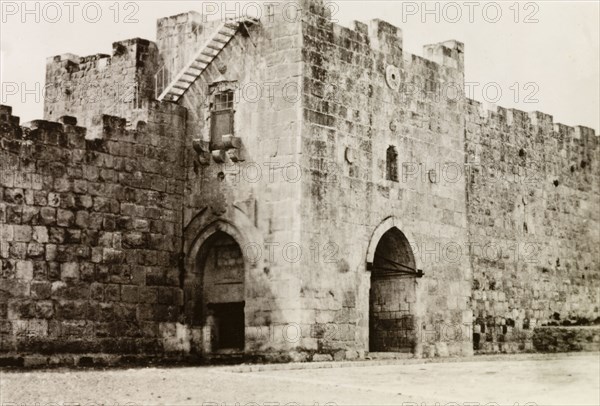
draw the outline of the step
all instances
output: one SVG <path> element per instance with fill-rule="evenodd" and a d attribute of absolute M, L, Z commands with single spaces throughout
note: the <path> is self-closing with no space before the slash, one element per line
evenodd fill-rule
<path fill-rule="evenodd" d="M 227 44 L 231 38 L 231 36 L 227 36 L 227 37 L 223 39 L 216 36 L 213 39 L 213 41 L 223 44 Z"/>
<path fill-rule="evenodd" d="M 382 360 L 403 359 L 409 359 L 414 357 L 414 356 L 410 349 L 405 352 L 370 352 L 365 355 L 365 358 L 369 360 Z"/>
<path fill-rule="evenodd" d="M 232 37 L 237 32 L 237 28 L 233 29 L 230 29 L 226 27 L 217 32 L 217 35 L 221 35 L 225 37 Z"/>
<path fill-rule="evenodd" d="M 213 44 L 211 43 L 207 45 L 207 48 L 212 49 L 219 51 L 223 49 L 223 44 Z"/>
<path fill-rule="evenodd" d="M 219 53 L 213 49 L 214 50 L 210 50 L 212 49 L 207 47 L 208 48 L 204 48 L 204 49 L 201 53 L 201 55 L 204 55 L 212 57 L 216 56 Z"/>

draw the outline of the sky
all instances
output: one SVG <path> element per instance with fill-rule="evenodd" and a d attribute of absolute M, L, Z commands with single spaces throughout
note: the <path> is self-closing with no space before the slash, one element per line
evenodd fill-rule
<path fill-rule="evenodd" d="M 344 0 L 329 3 L 333 20 L 349 27 L 352 20 L 367 21 L 377 17 L 402 28 L 405 51 L 422 56 L 422 45 L 454 39 L 465 43 L 465 81 L 469 83 L 469 97 L 488 103 L 530 111 L 541 111 L 554 116 L 554 121 L 570 125 L 583 125 L 600 130 L 600 53 L 599 39 L 600 1 L 507 1 L 485 2 L 460 1 L 450 2 Z M 83 56 L 99 53 L 112 54 L 112 42 L 135 37 L 155 40 L 156 19 L 192 10 L 214 12 L 217 19 L 220 13 L 235 10 L 253 12 L 250 1 L 203 2 L 199 1 L 63 1 L 27 2 L 2 0 L 0 35 L 0 82 L 2 86 L 2 104 L 13 105 L 13 114 L 21 117 L 21 123 L 43 116 L 43 97 L 24 91 L 44 86 L 46 57 L 67 53 Z"/>

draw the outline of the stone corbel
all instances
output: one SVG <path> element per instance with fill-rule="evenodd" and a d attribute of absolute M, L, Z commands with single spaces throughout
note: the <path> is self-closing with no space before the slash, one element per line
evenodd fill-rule
<path fill-rule="evenodd" d="M 229 150 L 230 149 L 234 148 L 235 149 L 240 149 L 241 145 L 241 139 L 232 135 L 226 135 L 222 137 L 222 139 L 225 149 Z"/>
<path fill-rule="evenodd" d="M 220 149 L 215 150 L 211 151 L 214 161 L 218 163 L 224 163 L 227 156 L 233 162 L 240 162 L 245 160 L 242 158 L 241 149 L 241 138 L 231 135 L 224 135 L 221 140 Z"/>
<path fill-rule="evenodd" d="M 221 150 L 215 150 L 211 151 L 211 156 L 212 154 L 213 160 L 217 163 L 225 163 L 227 155 L 225 150 L 219 149 Z"/>
<path fill-rule="evenodd" d="M 210 162 L 210 157 L 209 142 L 198 139 L 194 139 L 192 143 L 193 148 L 197 155 L 200 164 L 204 165 L 208 165 Z"/>
<path fill-rule="evenodd" d="M 227 154 L 229 158 L 231 161 L 236 163 L 242 161 L 241 154 L 239 149 L 232 148 L 232 149 L 227 150 Z"/>

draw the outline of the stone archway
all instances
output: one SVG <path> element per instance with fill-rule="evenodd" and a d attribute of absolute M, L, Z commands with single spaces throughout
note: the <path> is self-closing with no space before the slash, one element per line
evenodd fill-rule
<path fill-rule="evenodd" d="M 417 305 L 416 282 L 418 275 L 418 264 L 408 238 L 396 225 L 397 221 L 390 218 L 380 225 L 373 236 L 367 256 L 367 268 L 370 272 L 369 309 L 369 352 L 411 352 L 416 350 L 418 326 L 417 319 L 418 312 Z"/>
<path fill-rule="evenodd" d="M 245 298 L 244 288 L 245 270 L 243 253 L 239 245 L 232 236 L 222 231 L 216 231 L 203 243 L 198 252 L 196 260 L 196 272 L 199 276 L 196 297 L 200 299 L 197 307 L 200 312 L 200 323 L 204 328 L 207 353 L 227 350 L 244 350 L 245 334 L 244 310 Z"/>
<path fill-rule="evenodd" d="M 247 347 L 247 331 L 248 321 L 254 317 L 256 306 L 254 295 L 247 293 L 254 285 L 258 274 L 257 270 L 262 268 L 262 259 L 258 259 L 253 255 L 246 255 L 254 248 L 263 246 L 263 240 L 250 220 L 239 208 L 235 207 L 223 215 L 217 216 L 209 210 L 204 210 L 189 221 L 184 233 L 183 259 L 184 267 L 182 278 L 182 283 L 184 290 L 184 322 L 190 326 L 192 334 L 192 351 L 209 357 L 216 352 L 238 354 Z M 226 293 L 228 302 L 221 301 L 209 306 L 213 302 L 202 293 L 208 288 L 204 275 L 206 263 L 211 257 L 214 262 L 215 254 L 210 251 L 222 245 L 238 246 L 240 251 L 233 255 L 233 261 L 243 272 L 242 283 L 237 283 L 238 286 Z M 225 326 L 226 329 L 239 325 L 241 302 L 243 303 L 244 345 L 229 342 L 219 343 L 214 329 L 218 314 L 232 314 L 238 321 L 231 326 Z M 218 289 L 223 289 L 227 286 L 225 281 Z M 240 292 L 243 292 L 243 299 L 240 303 Z M 232 303 L 229 308 L 220 305 Z M 238 259 L 241 251 L 242 260 Z M 207 318 L 211 312 L 213 317 Z"/>

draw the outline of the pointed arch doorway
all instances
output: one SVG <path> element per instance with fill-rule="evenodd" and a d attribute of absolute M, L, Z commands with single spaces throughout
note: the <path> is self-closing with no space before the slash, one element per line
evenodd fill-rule
<path fill-rule="evenodd" d="M 245 335 L 244 308 L 245 304 L 244 295 L 244 283 L 245 273 L 244 258 L 240 246 L 232 236 L 222 231 L 217 231 L 208 238 L 199 249 L 196 261 L 197 272 L 200 277 L 200 283 L 198 295 L 201 299 L 201 325 L 205 326 L 208 352 L 229 351 L 240 351 L 244 350 Z"/>
<path fill-rule="evenodd" d="M 371 241 L 367 258 L 367 268 L 370 272 L 369 311 L 369 333 L 368 348 L 369 352 L 413 352 L 417 343 L 416 302 L 416 281 L 423 273 L 417 269 L 417 263 L 411 246 L 406 236 L 394 223 L 393 219 L 389 219 L 376 230 Z"/>

